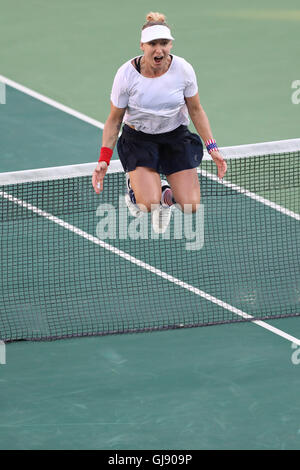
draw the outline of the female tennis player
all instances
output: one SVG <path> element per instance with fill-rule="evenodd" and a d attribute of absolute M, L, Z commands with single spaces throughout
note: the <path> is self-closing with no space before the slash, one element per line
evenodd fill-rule
<path fill-rule="evenodd" d="M 200 202 L 200 187 L 196 168 L 200 165 L 203 155 L 202 139 L 217 168 L 219 178 L 223 178 L 227 168 L 226 163 L 219 151 L 213 136 L 207 116 L 200 103 L 196 76 L 192 66 L 182 58 L 171 54 L 173 37 L 163 14 L 150 12 L 146 17 L 147 21 L 142 28 L 140 45 L 143 55 L 129 60 L 119 68 L 114 80 L 111 95 L 111 110 L 104 127 L 99 163 L 94 171 L 92 181 L 95 192 L 99 194 L 103 189 L 103 180 L 112 156 L 114 147 L 118 139 L 117 149 L 123 168 L 126 173 L 127 191 L 125 198 L 128 208 L 133 215 L 137 216 L 146 211 L 151 211 L 154 232 L 163 233 L 169 224 L 171 209 L 174 204 L 185 212 L 195 212 Z M 187 129 L 190 117 L 200 137 Z M 159 173 L 166 175 L 167 181 L 161 181 Z M 124 125 L 119 140 L 118 135 L 123 121 Z"/>

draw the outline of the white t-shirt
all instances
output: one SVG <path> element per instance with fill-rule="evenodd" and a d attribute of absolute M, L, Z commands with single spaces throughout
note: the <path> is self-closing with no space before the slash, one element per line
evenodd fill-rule
<path fill-rule="evenodd" d="M 118 108 L 127 108 L 124 117 L 124 121 L 135 127 L 136 130 L 151 134 L 158 134 L 171 131 L 182 125 L 189 125 L 189 120 L 187 107 L 185 103 L 185 97 L 193 97 L 198 91 L 197 80 L 193 67 L 184 59 L 180 57 L 172 55 L 173 59 L 167 72 L 158 77 L 152 78 L 145 77 L 139 73 L 131 62 L 133 60 L 128 61 L 119 68 L 114 80 L 111 95 L 111 100 L 114 106 Z"/>

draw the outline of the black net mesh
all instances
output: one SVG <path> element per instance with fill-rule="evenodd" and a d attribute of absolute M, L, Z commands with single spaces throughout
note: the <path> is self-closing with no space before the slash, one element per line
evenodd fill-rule
<path fill-rule="evenodd" d="M 1 279 L 0 284 L 0 338 L 6 341 L 25 339 L 35 340 L 144 331 L 209 325 L 223 323 L 300 315 L 300 156 L 299 151 L 285 154 L 229 159 L 226 182 L 222 184 L 214 179 L 215 167 L 210 161 L 203 161 L 199 175 L 203 208 L 195 214 L 183 217 L 178 209 L 174 210 L 168 230 L 164 235 L 154 235 L 149 214 L 138 220 L 129 215 L 124 203 L 125 179 L 123 172 L 106 175 L 104 192 L 99 197 L 93 192 L 91 178 L 87 176 L 0 186 Z"/>

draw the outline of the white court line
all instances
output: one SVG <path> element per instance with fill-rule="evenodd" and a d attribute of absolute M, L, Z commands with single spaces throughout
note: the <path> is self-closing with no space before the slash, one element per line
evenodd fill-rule
<path fill-rule="evenodd" d="M 17 90 L 51 106 L 62 111 L 98 128 L 103 129 L 104 125 L 103 123 L 94 119 L 58 102 L 39 93 L 32 90 L 1 75 L 0 76 L 0 81 Z"/>
<path fill-rule="evenodd" d="M 199 296 L 213 303 L 214 303 L 231 312 L 246 319 L 250 319 L 254 317 L 217 298 L 171 275 L 166 273 L 155 267 L 123 251 L 72 225 L 55 216 L 13 196 L 0 190 L 0 196 L 43 217 L 60 226 L 111 252 L 132 263 L 142 268 Z M 300 339 L 294 337 L 279 329 L 259 320 L 253 320 L 252 322 L 278 335 L 291 342 L 300 346 Z"/>
<path fill-rule="evenodd" d="M 203 176 L 212 180 L 244 195 L 273 209 L 299 221 L 300 221 L 300 214 L 294 212 L 267 199 L 266 199 L 235 184 L 224 180 L 220 180 L 217 176 L 206 171 L 207 170 L 198 169 L 198 173 L 202 174 Z"/>

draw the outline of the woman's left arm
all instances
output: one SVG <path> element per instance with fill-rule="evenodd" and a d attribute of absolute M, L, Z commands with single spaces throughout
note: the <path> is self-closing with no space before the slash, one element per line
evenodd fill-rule
<path fill-rule="evenodd" d="M 190 117 L 198 133 L 204 142 L 213 139 L 213 137 L 208 118 L 203 108 L 200 103 L 199 95 L 198 92 L 195 96 L 185 99 Z M 226 162 L 218 150 L 211 150 L 210 154 L 218 169 L 218 176 L 220 179 L 223 178 L 227 170 L 227 166 Z"/>

